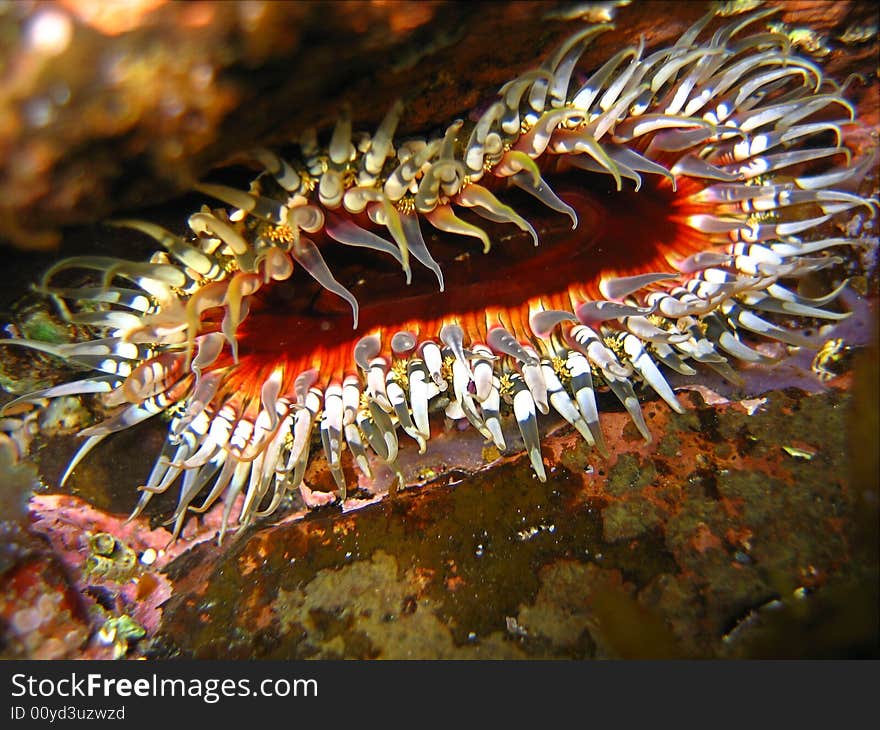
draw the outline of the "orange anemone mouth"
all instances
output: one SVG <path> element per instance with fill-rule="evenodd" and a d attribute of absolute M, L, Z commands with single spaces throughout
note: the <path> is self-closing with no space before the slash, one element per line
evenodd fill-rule
<path fill-rule="evenodd" d="M 707 248 L 681 220 L 691 207 L 682 202 L 699 184 L 682 179 L 675 192 L 667 180 L 647 179 L 638 192 L 628 188 L 618 192 L 604 176 L 567 172 L 551 179 L 559 196 L 576 211 L 579 223 L 573 230 L 569 217 L 544 209 L 514 189 L 505 193 L 505 200 L 533 224 L 541 243 L 535 247 L 531 237 L 509 225 L 481 222 L 493 246 L 487 255 L 469 240 L 441 233 L 426 234 L 426 242 L 443 271 L 445 291 L 441 292 L 434 274 L 423 266 L 414 266 L 410 285 L 403 281 L 399 265 L 389 258 L 340 246 L 332 241 L 321 241 L 322 252 L 336 279 L 357 297 L 359 304 L 358 329 L 352 329 L 352 311 L 342 299 L 323 288 L 300 269 L 291 278 L 262 288 L 251 298 L 249 313 L 236 332 L 239 362 L 227 385 L 232 392 L 263 381 L 253 375 L 280 366 L 294 375 L 315 367 L 320 388 L 358 370 L 352 352 L 364 333 L 381 332 L 387 341 L 394 332 L 408 331 L 420 338 L 436 337 L 445 322 L 458 321 L 472 341 L 484 341 L 489 327 L 496 323 L 512 331 L 528 332 L 529 311 L 540 301 L 546 309 L 571 310 L 580 302 L 602 299 L 599 287 L 601 280 L 663 271 L 676 274 L 669 264 Z M 212 311 L 204 317 L 201 332 L 219 329 L 222 312 Z M 217 361 L 216 367 L 232 366 L 232 356 Z M 384 354 L 391 357 L 390 341 Z M 477 221 L 465 212 L 460 217 Z"/>

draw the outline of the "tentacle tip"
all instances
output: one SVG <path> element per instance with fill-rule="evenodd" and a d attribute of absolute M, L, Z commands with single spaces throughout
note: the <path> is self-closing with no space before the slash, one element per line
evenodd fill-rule
<path fill-rule="evenodd" d="M 139 516 L 142 510 L 143 506 L 139 504 L 132 511 L 124 521 L 123 524 L 129 524 Z M 145 485 L 140 485 L 135 489 L 140 492 L 143 492 Z"/>

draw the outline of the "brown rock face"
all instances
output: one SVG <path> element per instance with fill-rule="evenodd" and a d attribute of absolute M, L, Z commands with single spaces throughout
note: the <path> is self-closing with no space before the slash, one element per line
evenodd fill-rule
<path fill-rule="evenodd" d="M 0 11 L 0 32 L 5 48 L 0 68 L 0 241 L 29 249 L 55 246 L 61 227 L 97 221 L 117 211 L 154 204 L 185 191 L 211 168 L 252 145 L 288 141 L 310 126 L 329 127 L 343 102 L 351 105 L 356 127 L 373 128 L 395 98 L 408 103 L 400 132 L 426 131 L 474 108 L 517 73 L 535 64 L 575 23 L 605 21 L 613 14 L 616 28 L 600 37 L 585 55 L 584 65 L 597 64 L 643 34 L 649 47 L 673 39 L 706 10 L 702 3 L 656 2 L 614 8 L 616 2 L 592 3 L 589 10 L 560 3 L 349 2 L 339 3 L 207 2 L 183 4 L 146 0 L 118 5 L 88 0 L 63 0 L 35 5 L 14 3 Z M 876 118 L 876 13 L 867 2 L 780 2 L 775 20 L 805 31 L 794 41 L 819 57 L 831 76 L 842 78 L 860 72 L 871 85 L 854 85 L 849 96 Z"/>

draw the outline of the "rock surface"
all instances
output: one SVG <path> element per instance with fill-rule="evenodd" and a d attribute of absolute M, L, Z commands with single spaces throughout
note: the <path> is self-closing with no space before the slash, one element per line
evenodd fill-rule
<path fill-rule="evenodd" d="M 705 11 L 703 4 L 677 1 L 632 5 L 611 1 L 591 3 L 399 2 L 221 2 L 177 3 L 149 0 L 115 4 L 92 0 L 59 0 L 47 3 L 11 3 L 0 6 L 0 33 L 4 46 L 0 68 L 0 240 L 28 250 L 55 247 L 62 227 L 95 222 L 113 213 L 160 202 L 186 191 L 211 168 L 252 145 L 290 141 L 310 126 L 329 128 L 344 102 L 351 106 L 356 127 L 373 128 L 397 97 L 408 102 L 400 133 L 424 132 L 472 109 L 517 73 L 534 65 L 576 23 L 614 18 L 618 27 L 598 38 L 585 57 L 585 65 L 595 64 L 644 34 L 648 46 L 672 40 Z M 818 56 L 833 77 L 860 72 L 872 85 L 853 87 L 850 96 L 876 116 L 877 16 L 869 2 L 798 2 L 773 2 L 781 8 L 776 18 L 791 28 L 809 28 L 795 42 Z M 867 93 L 874 102 L 861 104 Z"/>

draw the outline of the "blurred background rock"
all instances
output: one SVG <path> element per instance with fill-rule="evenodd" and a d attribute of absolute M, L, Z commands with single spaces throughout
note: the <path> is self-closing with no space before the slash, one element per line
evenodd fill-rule
<path fill-rule="evenodd" d="M 424 132 L 474 108 L 495 88 L 542 57 L 545 50 L 571 30 L 572 23 L 605 21 L 616 14 L 617 29 L 600 37 L 585 56 L 585 66 L 603 60 L 644 33 L 648 46 L 675 38 L 707 8 L 706 4 L 677 1 L 628 4 L 627 0 L 588 3 L 518 2 L 444 2 L 361 0 L 342 3 L 237 1 L 180 3 L 163 0 L 64 0 L 37 2 L 0 0 L 0 242 L 25 249 L 53 249 L 63 227 L 99 221 L 116 211 L 152 205 L 179 195 L 212 168 L 254 144 L 290 142 L 308 126 L 330 127 L 344 101 L 351 104 L 356 128 L 372 129 L 396 97 L 408 102 L 400 132 Z M 857 71 L 876 87 L 877 11 L 867 2 L 780 2 L 779 23 L 810 29 L 797 41 L 839 79 Z M 851 95 L 859 102 L 869 87 L 854 85 Z M 750 7 L 751 1 L 738 0 L 725 6 Z"/>

